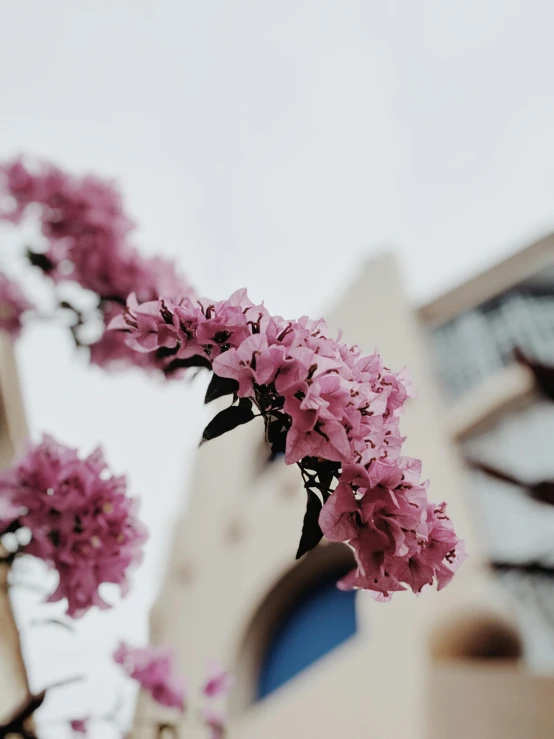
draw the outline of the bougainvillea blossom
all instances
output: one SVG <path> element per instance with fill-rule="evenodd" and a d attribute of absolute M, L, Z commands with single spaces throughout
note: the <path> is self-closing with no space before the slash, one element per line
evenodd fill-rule
<path fill-rule="evenodd" d="M 150 695 L 154 701 L 163 706 L 177 709 L 182 712 L 186 709 L 186 688 L 184 680 L 175 668 L 173 651 L 168 648 L 159 647 L 132 648 L 122 641 L 114 654 L 114 659 L 117 664 L 121 665 L 128 676 L 138 682 L 142 689 Z"/>
<path fill-rule="evenodd" d="M 160 294 L 178 298 L 193 294 L 191 287 L 177 272 L 173 262 L 157 257 L 143 257 L 131 243 L 135 226 L 124 210 L 121 196 L 114 184 L 92 176 L 76 177 L 47 162 L 30 167 L 21 159 L 0 165 L 0 220 L 18 223 L 26 216 L 37 217 L 45 245 L 42 249 L 28 251 L 29 261 L 56 284 L 72 282 L 96 294 L 98 312 L 105 326 L 122 311 L 128 296 L 134 291 L 141 301 L 156 300 Z M 83 340 L 81 329 L 86 316 L 66 300 L 62 300 L 60 306 L 74 313 L 73 337 L 79 346 L 89 346 L 92 363 L 111 369 L 124 365 L 135 364 L 146 370 L 158 369 L 155 357 L 137 357 L 117 334 L 107 335 L 104 331 L 99 339 L 91 343 Z"/>
<path fill-rule="evenodd" d="M 232 404 L 215 416 L 203 432 L 206 441 L 261 415 L 272 454 L 284 454 L 286 463 L 299 465 L 309 499 L 297 557 L 315 547 L 322 537 L 350 544 L 359 565 L 340 585 L 371 590 L 381 599 L 388 599 L 391 593 L 409 587 L 416 593 L 432 582 L 444 588 L 463 558 L 463 549 L 446 514 L 444 504 L 437 506 L 427 501 L 427 483 L 420 483 L 420 461 L 401 457 L 403 439 L 399 424 L 403 406 L 412 391 L 405 372 L 394 372 L 386 367 L 377 353 L 368 355 L 332 336 L 326 322 L 308 319 L 288 320 L 270 314 L 265 307 L 251 302 L 243 289 L 221 302 L 187 297 L 178 301 L 168 297 L 142 303 L 134 294 L 129 297 L 125 311 L 113 319 L 109 327 L 124 336 L 128 346 L 139 355 L 152 355 L 167 375 L 191 367 L 206 367 L 213 372 L 205 402 L 232 395 Z"/>
<path fill-rule="evenodd" d="M 211 667 L 208 675 L 202 689 L 203 694 L 208 698 L 217 698 L 227 696 L 234 682 L 234 677 L 218 664 L 214 663 Z"/>
<path fill-rule="evenodd" d="M 70 727 L 72 731 L 75 735 L 84 736 L 88 735 L 88 728 L 89 718 L 82 719 L 74 719 L 70 721 Z"/>
<path fill-rule="evenodd" d="M 83 459 L 73 450 L 46 435 L 40 443 L 30 446 L 24 456 L 10 468 L 0 473 L 0 500 L 6 500 L 11 516 L 4 516 L 0 533 L 7 530 L 27 529 L 32 534 L 29 543 L 21 547 L 19 552 L 32 555 L 44 561 L 58 572 L 59 584 L 49 601 L 67 600 L 67 615 L 78 618 L 93 606 L 103 609 L 111 607 L 100 595 L 99 588 L 104 582 L 119 585 L 123 594 L 127 593 L 129 572 L 140 563 L 147 532 L 137 517 L 138 502 L 127 495 L 125 478 L 111 475 L 99 449 Z"/>
<path fill-rule="evenodd" d="M 208 735 L 209 739 L 221 739 L 225 736 L 226 730 L 226 722 L 223 713 L 210 706 L 205 708 L 202 713 L 204 723 L 209 731 Z"/>

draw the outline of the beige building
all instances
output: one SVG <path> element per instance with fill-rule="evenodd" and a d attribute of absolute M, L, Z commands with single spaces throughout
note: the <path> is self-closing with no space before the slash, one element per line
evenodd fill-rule
<path fill-rule="evenodd" d="M 554 237 L 549 237 L 417 311 L 408 301 L 394 257 L 387 254 L 369 261 L 328 319 L 332 326 L 343 328 L 346 340 L 371 351 L 377 347 L 392 368 L 408 365 L 418 394 L 405 413 L 406 453 L 424 459 L 424 475 L 431 479 L 431 499 L 446 500 L 459 533 L 465 538 L 470 556 L 446 591 L 421 594 L 398 593 L 389 604 L 377 604 L 365 593 L 339 595 L 329 584 L 351 564 L 346 547 L 324 544 L 298 563 L 293 561 L 306 501 L 297 470 L 276 461 L 268 465 L 263 429 L 252 423 L 203 446 L 199 452 L 187 509 L 176 530 L 170 566 L 151 616 L 151 641 L 174 645 L 183 671 L 200 685 L 209 658 L 218 658 L 237 675 L 230 707 L 230 737 L 238 739 L 335 739 L 340 736 L 362 739 L 551 739 L 554 734 L 554 679 L 533 673 L 520 657 L 522 649 L 548 652 L 550 646 L 535 639 L 531 621 L 513 607 L 517 600 L 490 575 L 486 564 L 499 540 L 502 558 L 525 555 L 509 510 L 505 515 L 481 503 L 479 488 L 490 484 L 467 473 L 460 454 L 499 450 L 515 460 L 522 437 L 532 425 L 538 406 L 530 373 L 511 361 L 514 345 L 554 360 Z M 157 734 L 156 726 L 173 719 L 142 696 L 137 709 L 135 737 L 204 736 L 189 717 L 178 734 L 168 727 Z M 523 496 L 487 489 L 494 499 L 524 501 Z M 527 631 L 513 626 L 517 614 Z"/>
<path fill-rule="evenodd" d="M 210 658 L 217 658 L 237 674 L 230 707 L 230 739 L 328 739 L 344 736 L 361 739 L 551 739 L 554 734 L 554 680 L 541 674 L 554 666 L 554 643 L 548 637 L 548 616 L 527 606 L 533 599 L 515 582 L 503 589 L 484 566 L 491 557 L 517 561 L 537 555 L 538 542 L 554 537 L 553 508 L 541 507 L 514 491 L 465 469 L 463 455 L 506 468 L 526 481 L 554 478 L 554 405 L 536 398 L 531 374 L 510 360 L 516 345 L 533 357 L 554 363 L 554 237 L 549 237 L 417 311 L 407 299 L 395 260 L 387 254 L 369 261 L 329 318 L 331 325 L 344 328 L 345 338 L 371 351 L 377 346 L 391 367 L 409 366 L 418 394 L 403 419 L 407 453 L 423 458 L 434 501 L 447 500 L 458 530 L 465 539 L 471 556 L 443 593 L 397 594 L 390 604 L 377 604 L 366 594 L 339 594 L 331 584 L 351 564 L 346 546 L 322 545 L 298 563 L 293 561 L 306 501 L 297 470 L 276 461 L 268 465 L 263 430 L 254 422 L 200 448 L 188 507 L 176 530 L 171 563 L 151 617 L 152 642 L 174 644 L 184 673 L 200 685 Z M 5 584 L 5 567 L 0 570 L 0 717 L 9 713 L 26 694 L 27 686 Z M 26 431 L 11 345 L 3 339 L 0 346 L 0 464 L 7 464 Z M 160 736 L 206 737 L 190 715 L 176 734 L 171 727 L 174 718 L 140 697 L 133 736 L 138 739 Z"/>

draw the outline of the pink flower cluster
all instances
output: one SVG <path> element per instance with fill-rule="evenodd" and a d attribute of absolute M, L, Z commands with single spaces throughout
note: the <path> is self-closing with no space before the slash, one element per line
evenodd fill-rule
<path fill-rule="evenodd" d="M 225 736 L 226 728 L 226 724 L 224 718 L 221 713 L 208 706 L 203 712 L 203 719 L 206 726 L 209 730 L 209 739 L 221 739 Z"/>
<path fill-rule="evenodd" d="M 203 687 L 203 693 L 206 698 L 213 698 L 226 697 L 228 694 L 233 684 L 234 680 L 233 676 L 225 670 L 218 664 L 213 663 Z"/>
<path fill-rule="evenodd" d="M 176 274 L 174 263 L 158 258 L 143 258 L 128 241 L 135 225 L 124 213 L 121 197 L 114 185 L 91 176 L 73 177 L 53 165 L 43 164 L 33 171 L 20 159 L 0 166 L 0 193 L 5 195 L 0 202 L 0 218 L 18 224 L 31 205 L 38 206 L 41 229 L 47 243 L 46 251 L 31 255 L 31 261 L 56 282 L 72 281 L 97 294 L 105 325 L 121 311 L 129 294 L 135 292 L 142 301 L 154 300 L 161 294 L 176 297 L 191 294 L 191 287 Z M 130 353 L 118 335 L 105 335 L 91 347 L 91 361 L 102 366 L 112 366 L 123 363 L 136 363 L 137 357 Z M 152 369 L 156 366 L 151 358 L 142 358 L 141 366 Z"/>
<path fill-rule="evenodd" d="M 237 381 L 237 397 L 254 398 L 258 388 L 270 387 L 274 395 L 260 392 L 261 410 L 267 413 L 282 409 L 290 421 L 286 442 L 286 461 L 290 464 L 309 456 L 340 462 L 348 462 L 357 457 L 370 459 L 397 456 L 402 442 L 398 426 L 399 410 L 409 394 L 409 387 L 404 377 L 387 370 L 376 353 L 365 358 L 359 350 L 331 338 L 326 323 L 303 318 L 293 321 L 271 316 L 263 305 L 255 306 L 248 298 L 244 289 L 233 294 L 229 300 L 212 303 L 206 300 L 185 299 L 177 303 L 164 299 L 139 305 L 134 296 L 130 296 L 125 313 L 113 320 L 109 327 L 126 332 L 128 346 L 140 352 L 151 352 L 163 348 L 170 351 L 169 364 L 199 356 L 210 363 L 215 375 Z"/>
<path fill-rule="evenodd" d="M 77 735 L 86 736 L 88 732 L 88 728 L 89 718 L 82 719 L 74 719 L 70 721 L 70 727 L 73 733 Z"/>
<path fill-rule="evenodd" d="M 340 482 L 323 507 L 319 519 L 320 526 L 326 538 L 331 541 L 348 542 L 353 549 L 358 567 L 346 576 L 338 585 L 344 589 L 365 588 L 376 592 L 379 600 L 388 600 L 392 592 L 403 590 L 405 584 L 415 592 L 420 592 L 425 585 L 431 585 L 436 580 L 439 591 L 448 584 L 464 557 L 464 546 L 457 538 L 450 520 L 445 512 L 445 504 L 435 505 L 427 500 L 427 483 L 419 483 L 421 467 L 419 460 L 400 457 L 393 461 L 376 461 L 369 465 L 357 464 L 344 465 Z"/>
<path fill-rule="evenodd" d="M 219 665 L 214 663 L 203 686 L 203 691 L 204 697 L 210 702 L 205 706 L 202 714 L 204 722 L 209 731 L 209 739 L 222 739 L 226 732 L 226 721 L 224 712 L 213 705 L 213 701 L 220 699 L 226 699 L 234 682 L 234 677 Z"/>
<path fill-rule="evenodd" d="M 186 687 L 183 679 L 177 672 L 174 666 L 174 657 L 172 651 L 165 647 L 130 648 L 125 642 L 121 642 L 114 654 L 114 659 L 117 664 L 121 665 L 128 676 L 137 681 L 144 690 L 160 705 L 171 708 L 176 708 L 182 712 L 186 709 Z"/>
<path fill-rule="evenodd" d="M 0 329 L 6 332 L 14 339 L 18 338 L 21 332 L 22 326 L 22 315 L 27 311 L 31 310 L 35 307 L 26 297 L 19 286 L 2 273 L 0 273 Z"/>
<path fill-rule="evenodd" d="M 140 304 L 134 295 L 129 298 L 125 312 L 113 320 L 109 327 L 126 334 L 128 346 L 140 353 L 163 353 L 166 372 L 188 364 L 211 367 L 214 373 L 212 398 L 231 393 L 240 404 L 220 413 L 203 434 L 208 439 L 254 417 L 252 406 L 263 416 L 268 440 L 274 453 L 284 452 L 287 464 L 299 463 L 307 490 L 317 491 L 323 508 L 318 525 L 329 539 L 348 542 L 354 550 L 359 567 L 343 584 L 370 589 L 384 597 L 406 585 L 418 593 L 424 585 L 436 581 L 440 589 L 446 584 L 463 557 L 461 546 L 443 509 L 427 502 L 426 485 L 419 484 L 419 462 L 399 457 L 403 440 L 399 427 L 400 412 L 411 391 L 405 375 L 387 369 L 377 353 L 365 357 L 359 350 L 331 337 L 326 322 L 307 319 L 289 320 L 270 315 L 263 305 L 254 305 L 242 289 L 223 301 L 183 299 L 177 302 L 166 298 Z M 318 543 L 317 522 L 306 515 L 307 543 L 301 543 L 300 554 Z"/>
<path fill-rule="evenodd" d="M 4 519 L 3 526 L 26 528 L 31 531 L 31 541 L 20 550 L 43 560 L 58 571 L 59 585 L 49 601 L 67 600 L 67 615 L 78 618 L 94 605 L 103 609 L 110 607 L 99 594 L 100 584 L 111 583 L 118 584 L 125 595 L 127 588 L 127 575 L 130 569 L 141 561 L 146 532 L 136 515 L 137 502 L 126 495 L 125 478 L 111 476 L 99 449 L 85 458 L 79 458 L 77 451 L 57 443 L 53 438 L 45 436 L 41 443 L 30 447 L 26 455 L 12 467 L 0 473 L 0 500 L 7 499 L 12 510 L 11 521 Z"/>
<path fill-rule="evenodd" d="M 143 690 L 151 696 L 153 700 L 164 707 L 175 708 L 183 713 L 187 707 L 185 682 L 174 666 L 175 656 L 171 649 L 163 646 L 140 648 L 133 648 L 121 641 L 114 654 L 114 661 L 121 666 L 129 677 L 137 681 Z M 222 698 L 226 698 L 233 682 L 233 677 L 218 665 L 214 663 L 202 688 L 202 693 L 209 703 L 202 711 L 203 722 L 209 730 L 210 739 L 220 739 L 225 735 L 226 723 L 222 711 L 214 708 L 213 701 Z"/>

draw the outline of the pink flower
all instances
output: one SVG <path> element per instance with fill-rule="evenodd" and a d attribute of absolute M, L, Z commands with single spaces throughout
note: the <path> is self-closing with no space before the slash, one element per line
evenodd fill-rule
<path fill-rule="evenodd" d="M 285 453 L 286 464 L 299 463 L 307 487 L 316 493 L 324 503 L 319 519 L 320 529 L 329 540 L 347 542 L 353 549 L 359 567 L 343 581 L 342 586 L 366 588 L 384 599 L 407 586 L 418 593 L 424 585 L 436 582 L 439 588 L 448 582 L 462 558 L 462 547 L 441 507 L 437 508 L 427 501 L 427 485 L 419 483 L 421 462 L 401 457 L 402 437 L 399 424 L 403 405 L 413 393 L 405 372 L 395 373 L 385 366 L 377 353 L 364 356 L 359 349 L 332 337 L 325 322 L 303 317 L 296 321 L 270 315 L 264 306 L 255 306 L 243 291 L 238 291 L 226 302 L 186 299 L 176 303 L 162 297 L 158 302 L 140 303 L 130 297 L 124 316 L 113 320 L 110 327 L 122 333 L 129 347 L 146 355 L 167 352 L 168 363 L 196 361 L 196 365 L 212 367 L 214 374 L 212 398 L 225 393 L 247 399 L 244 413 L 229 414 L 213 419 L 208 438 L 231 428 L 235 418 L 240 423 L 261 414 L 273 453 Z M 299 554 L 320 538 L 318 529 L 302 538 Z"/>
<path fill-rule="evenodd" d="M 209 739 L 222 739 L 225 735 L 226 730 L 225 721 L 223 715 L 211 708 L 204 708 L 203 714 L 204 722 L 210 731 L 209 735 Z"/>
<path fill-rule="evenodd" d="M 83 719 L 74 719 L 70 721 L 70 726 L 73 732 L 76 734 L 86 735 L 88 732 L 88 723 L 90 719 L 88 717 Z"/>
<path fill-rule="evenodd" d="M 330 541 L 346 542 L 356 537 L 361 527 L 361 506 L 350 486 L 340 482 L 333 494 L 329 498 L 322 509 L 319 518 L 319 524 L 326 538 Z"/>
<path fill-rule="evenodd" d="M 253 383 L 265 385 L 270 383 L 274 379 L 278 369 L 284 360 L 284 350 L 277 346 L 269 346 L 266 336 L 262 334 L 254 334 L 249 336 L 236 349 L 232 348 L 216 357 L 213 363 L 214 372 L 220 376 L 235 379 L 239 385 L 237 393 L 242 398 L 253 394 Z"/>
<path fill-rule="evenodd" d="M 75 177 L 50 164 L 44 163 L 31 168 L 19 159 L 0 166 L 0 204 L 0 219 L 18 223 L 31 205 L 38 206 L 39 221 L 48 246 L 35 262 L 54 282 L 73 282 L 97 294 L 101 313 L 106 327 L 117 313 L 122 313 L 128 296 L 133 292 L 141 303 L 155 301 L 161 296 L 178 299 L 193 295 L 191 287 L 177 272 L 173 262 L 156 257 L 143 258 L 130 242 L 135 225 L 124 212 L 121 195 L 112 183 L 91 176 Z M 91 362 L 112 369 L 133 364 L 149 370 L 160 368 L 153 356 L 146 361 L 130 351 L 123 351 L 123 339 L 102 336 L 91 348 Z"/>
<path fill-rule="evenodd" d="M 63 446 L 47 435 L 41 443 L 29 446 L 27 454 L 9 469 L 0 473 L 0 489 L 3 497 L 9 494 L 13 504 L 19 508 L 18 521 L 21 527 L 27 527 L 32 535 L 30 542 L 21 551 L 41 559 L 57 570 L 59 577 L 58 588 L 49 600 L 56 601 L 67 598 L 67 614 L 75 618 L 79 617 L 94 605 L 103 609 L 110 607 L 100 596 L 99 589 L 103 583 L 119 584 L 122 593 L 126 594 L 128 572 L 141 561 L 146 532 L 136 515 L 137 503 L 126 495 L 125 478 L 110 476 L 101 452 L 97 450 L 85 458 L 80 458 L 76 450 Z"/>
<path fill-rule="evenodd" d="M 144 690 L 160 705 L 172 708 L 178 708 L 182 713 L 185 709 L 186 690 L 183 678 L 175 671 L 173 652 L 165 647 L 130 648 L 127 644 L 121 642 L 114 654 L 114 661 L 122 667 L 129 677 L 137 681 Z"/>
<path fill-rule="evenodd" d="M 449 583 L 458 568 L 466 557 L 465 546 L 456 537 L 452 523 L 446 513 L 446 502 L 437 506 L 427 503 L 426 520 L 427 537 L 426 544 L 411 562 L 411 567 L 429 567 L 434 568 L 434 574 L 437 580 L 437 589 L 441 590 Z"/>
<path fill-rule="evenodd" d="M 22 326 L 22 315 L 27 311 L 34 309 L 35 307 L 25 296 L 18 285 L 9 279 L 4 274 L 0 273 L 0 330 L 6 331 L 13 339 L 18 338 L 21 332 Z"/>
<path fill-rule="evenodd" d="M 115 371 L 121 369 L 125 369 L 132 365 L 141 368 L 146 371 L 153 372 L 159 371 L 160 364 L 152 353 L 139 353 L 128 346 L 122 334 L 114 331 L 104 331 L 101 337 L 96 341 L 89 345 L 90 355 L 90 363 L 111 371 Z"/>
<path fill-rule="evenodd" d="M 368 476 L 373 478 L 374 486 L 353 492 L 348 484 L 340 483 L 323 507 L 318 521 L 324 534 L 330 540 L 348 542 L 353 549 L 359 567 L 340 582 L 343 588 L 355 587 L 368 589 L 388 598 L 391 592 L 404 589 L 406 585 L 416 592 L 436 581 L 439 590 L 448 583 L 465 556 L 463 546 L 456 536 L 443 504 L 437 507 L 427 501 L 425 485 L 419 484 L 419 464 L 417 460 L 403 459 L 388 465 L 377 461 Z"/>
<path fill-rule="evenodd" d="M 221 666 L 214 664 L 211 669 L 207 679 L 203 687 L 203 692 L 206 697 L 213 698 L 227 695 L 232 685 L 234 680 L 232 675 L 224 670 Z"/>

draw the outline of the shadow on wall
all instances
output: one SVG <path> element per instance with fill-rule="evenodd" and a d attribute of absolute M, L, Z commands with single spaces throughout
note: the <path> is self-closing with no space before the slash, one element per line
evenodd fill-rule
<path fill-rule="evenodd" d="M 432 660 L 440 662 L 464 660 L 520 660 L 523 653 L 522 641 L 516 628 L 495 613 L 469 611 L 457 615 L 450 620 L 448 624 L 435 629 L 430 640 L 430 653 Z"/>
<path fill-rule="evenodd" d="M 554 715 L 552 711 L 552 693 L 554 682 L 550 677 L 533 675 L 524 668 L 522 643 L 518 631 L 507 621 L 495 614 L 482 611 L 457 615 L 446 625 L 435 631 L 429 643 L 431 660 L 427 694 L 427 739 L 468 739 L 550 739 L 554 734 Z"/>

